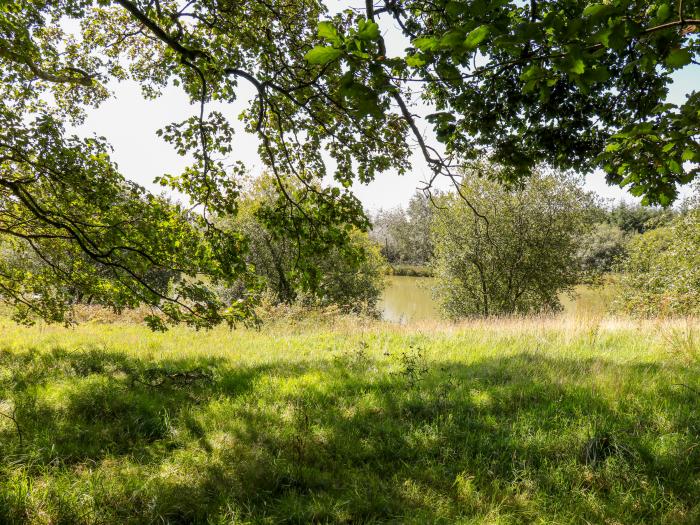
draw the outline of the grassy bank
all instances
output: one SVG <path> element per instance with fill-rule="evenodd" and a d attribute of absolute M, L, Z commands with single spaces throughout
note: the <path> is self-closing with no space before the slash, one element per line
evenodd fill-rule
<path fill-rule="evenodd" d="M 451 325 L 431 324 L 409 328 L 343 318 L 335 323 L 273 324 L 259 332 L 216 330 L 202 334 L 180 329 L 158 335 L 134 325 L 85 325 L 71 330 L 53 327 L 19 328 L 5 321 L 0 325 L 0 488 L 0 523 L 371 523 L 699 523 L 700 517 L 700 371 L 697 358 L 698 324 L 565 320 L 505 320 Z"/>
<path fill-rule="evenodd" d="M 433 271 L 431 267 L 426 265 L 397 264 L 394 264 L 389 266 L 389 274 L 397 276 L 429 277 L 433 277 Z"/>

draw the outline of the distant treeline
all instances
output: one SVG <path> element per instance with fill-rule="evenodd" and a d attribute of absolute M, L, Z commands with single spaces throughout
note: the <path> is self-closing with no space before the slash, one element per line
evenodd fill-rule
<path fill-rule="evenodd" d="M 485 164 L 463 174 L 459 191 L 427 196 L 417 192 L 406 207 L 380 211 L 372 216 L 373 228 L 371 235 L 395 275 L 430 275 L 435 277 L 433 290 L 446 316 L 456 319 L 465 317 L 541 313 L 561 310 L 561 294 L 573 293 L 577 285 L 607 282 L 605 274 L 618 274 L 614 311 L 635 316 L 700 315 L 700 210 L 697 201 L 689 200 L 676 208 L 649 207 L 625 202 L 605 202 L 583 188 L 579 178 L 549 170 L 535 171 L 526 183 L 510 186 L 498 183 L 494 172 L 499 167 Z"/>
<path fill-rule="evenodd" d="M 295 226 L 302 234 L 295 237 L 282 235 L 269 219 L 271 210 L 290 205 L 274 192 L 275 179 L 266 175 L 243 187 L 236 215 L 214 217 L 216 229 L 246 238 L 245 272 L 236 283 L 210 282 L 212 296 L 233 308 L 254 292 L 256 305 L 294 305 L 304 308 L 333 307 L 345 312 L 377 315 L 386 274 L 435 277 L 433 290 L 446 316 L 454 319 L 473 316 L 516 315 L 556 311 L 561 308 L 560 297 L 582 283 L 596 283 L 605 273 L 619 273 L 618 311 L 637 316 L 700 315 L 700 207 L 693 200 L 671 210 L 634 204 L 601 202 L 582 188 L 580 179 L 553 171 L 535 171 L 525 184 L 510 186 L 496 182 L 495 166 L 484 164 L 475 172 L 465 172 L 460 179 L 460 191 L 427 196 L 417 191 L 406 207 L 383 210 L 370 216 L 372 228 L 368 234 L 361 226 L 338 230 L 331 225 L 301 221 Z M 0 269 L 8 275 L 35 276 L 34 288 L 26 290 L 25 297 L 50 292 L 52 300 L 48 305 L 57 308 L 63 303 L 106 305 L 100 287 L 85 285 L 74 289 L 45 279 L 47 264 L 76 268 L 94 265 L 87 257 L 73 258 L 57 252 L 52 260 L 40 259 L 25 239 L 6 239 L 0 242 Z M 176 272 L 163 272 L 156 265 L 143 273 L 142 280 L 156 293 L 166 294 L 186 278 Z M 302 181 L 286 189 L 292 197 L 302 202 L 305 188 Z M 94 268 L 91 275 L 109 274 L 110 268 Z M 122 309 L 138 306 L 125 300 Z"/>
<path fill-rule="evenodd" d="M 585 268 L 590 270 L 611 271 L 616 261 L 626 254 L 627 243 L 636 235 L 670 224 L 672 220 L 687 211 L 689 204 L 682 205 L 679 209 L 644 206 L 623 201 L 614 203 L 592 201 L 589 206 L 588 221 L 592 227 L 582 238 L 579 253 Z M 407 207 L 397 207 L 386 210 L 382 209 L 372 215 L 373 228 L 369 235 L 380 247 L 381 253 L 391 266 L 393 275 L 429 276 L 433 273 L 429 266 L 434 256 L 434 245 L 431 232 L 436 206 L 426 195 L 418 190 L 411 199 Z"/>
<path fill-rule="evenodd" d="M 434 248 L 430 231 L 435 209 L 429 198 L 421 192 L 416 192 L 406 208 L 399 207 L 388 210 L 381 210 L 372 217 L 373 228 L 370 234 L 371 238 L 380 245 L 381 253 L 392 267 L 405 268 L 428 265 L 433 256 Z"/>

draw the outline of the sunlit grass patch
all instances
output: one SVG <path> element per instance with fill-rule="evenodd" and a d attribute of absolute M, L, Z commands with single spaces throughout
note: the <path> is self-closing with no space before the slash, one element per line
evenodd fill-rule
<path fill-rule="evenodd" d="M 700 518 L 700 371 L 691 357 L 698 327 L 696 321 L 635 322 L 605 319 L 591 321 L 545 318 L 515 318 L 410 327 L 346 319 L 287 330 L 281 322 L 259 330 L 195 332 L 180 328 L 158 335 L 134 325 L 83 325 L 74 329 L 40 326 L 25 329 L 3 322 L 0 343 L 0 411 L 15 418 L 0 417 L 0 523 L 277 523 L 282 522 L 523 523 L 697 523 Z M 667 332 L 683 332 L 680 350 L 669 352 Z"/>

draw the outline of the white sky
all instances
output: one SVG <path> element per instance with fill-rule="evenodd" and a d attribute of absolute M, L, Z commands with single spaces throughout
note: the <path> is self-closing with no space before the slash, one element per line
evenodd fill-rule
<path fill-rule="evenodd" d="M 168 88 L 160 98 L 151 101 L 143 99 L 138 84 L 131 82 L 125 82 L 112 86 L 115 96 L 91 112 L 86 122 L 80 129 L 81 134 L 95 134 L 106 137 L 114 148 L 112 157 L 117 163 L 121 172 L 128 178 L 158 193 L 162 189 L 152 183 L 154 178 L 165 173 L 179 173 L 187 163 L 187 159 L 177 155 L 173 148 L 157 136 L 155 132 L 169 123 L 181 121 L 195 113 L 199 108 L 190 106 L 186 96 L 177 88 Z M 415 191 L 429 175 L 429 169 L 418 152 L 412 156 L 413 171 L 403 176 L 392 173 L 381 174 L 369 185 L 354 184 L 353 190 L 366 208 L 372 211 L 406 204 Z M 253 89 L 244 81 L 239 83 L 239 100 L 233 105 L 210 104 L 209 109 L 218 109 L 236 125 L 237 132 L 231 160 L 241 160 L 253 175 L 259 174 L 263 167 L 257 152 L 258 141 L 256 137 L 245 132 L 236 118 L 254 95 Z M 682 103 L 688 93 L 700 86 L 700 66 L 687 67 L 675 76 L 669 97 L 669 102 Z M 594 191 L 604 198 L 634 200 L 624 189 L 608 186 L 601 171 L 587 177 L 585 183 L 587 189 Z M 399 51 L 404 45 L 390 28 L 385 35 L 389 46 Z M 430 109 L 420 105 L 413 108 L 414 113 L 426 114 Z M 428 131 L 427 122 L 421 121 L 422 131 Z"/>

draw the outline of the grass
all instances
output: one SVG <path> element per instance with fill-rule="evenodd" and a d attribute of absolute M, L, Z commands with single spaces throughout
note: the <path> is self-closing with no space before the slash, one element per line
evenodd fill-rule
<path fill-rule="evenodd" d="M 147 523 L 689 523 L 700 523 L 700 377 L 697 322 L 660 323 L 571 319 L 517 319 L 448 325 L 437 323 L 407 327 L 350 319 L 321 322 L 313 319 L 301 324 L 272 323 L 262 331 L 213 330 L 202 334 L 179 328 L 160 335 L 134 325 L 85 324 L 75 329 L 40 326 L 26 329 L 0 321 L 0 460 L 0 523 L 82 524 Z"/>
<path fill-rule="evenodd" d="M 413 264 L 394 264 L 390 266 L 389 274 L 397 276 L 431 277 L 433 276 L 433 271 L 431 267 L 427 265 Z"/>
<path fill-rule="evenodd" d="M 563 309 L 563 313 L 568 316 L 579 317 L 597 317 L 601 318 L 607 315 L 612 310 L 614 310 L 614 303 L 619 295 L 619 289 L 616 282 L 609 282 L 602 286 L 581 285 L 574 287 L 573 296 L 564 294 L 560 298 Z"/>

